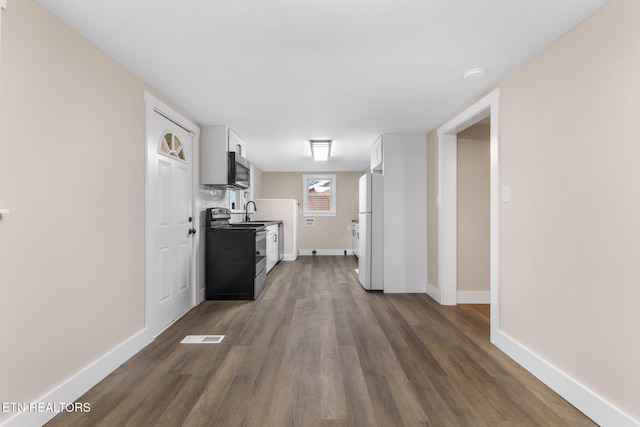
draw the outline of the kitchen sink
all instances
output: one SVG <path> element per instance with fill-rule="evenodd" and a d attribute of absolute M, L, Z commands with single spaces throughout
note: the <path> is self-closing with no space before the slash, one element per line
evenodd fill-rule
<path fill-rule="evenodd" d="M 249 221 L 234 223 L 228 224 L 232 226 L 250 227 L 254 227 L 263 226 L 271 223 L 275 224 L 280 222 L 282 221 L 261 220 L 259 221 Z"/>
<path fill-rule="evenodd" d="M 281 220 L 254 220 L 252 221 L 248 221 L 236 223 L 231 224 L 231 225 L 240 224 L 245 224 L 249 225 L 254 224 L 262 224 L 262 225 L 270 223 L 279 223 L 283 221 Z"/>

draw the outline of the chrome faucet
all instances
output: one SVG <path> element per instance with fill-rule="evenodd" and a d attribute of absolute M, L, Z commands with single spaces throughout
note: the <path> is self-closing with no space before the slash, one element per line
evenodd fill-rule
<path fill-rule="evenodd" d="M 248 211 L 248 207 L 249 203 L 252 203 L 254 207 L 254 211 L 252 212 L 256 212 L 257 211 L 257 207 L 254 201 L 248 201 L 245 206 L 245 221 L 248 222 L 250 221 L 249 213 Z"/>

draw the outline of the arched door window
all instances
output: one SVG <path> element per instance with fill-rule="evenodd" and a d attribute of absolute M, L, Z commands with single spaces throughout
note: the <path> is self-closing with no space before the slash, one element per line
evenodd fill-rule
<path fill-rule="evenodd" d="M 167 133 L 161 138 L 158 151 L 160 154 L 177 159 L 184 161 L 186 160 L 185 157 L 184 148 L 182 144 L 176 135 L 172 133 Z"/>

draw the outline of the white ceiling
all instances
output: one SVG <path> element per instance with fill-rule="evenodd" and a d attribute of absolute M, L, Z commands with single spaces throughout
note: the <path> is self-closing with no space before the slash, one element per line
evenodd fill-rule
<path fill-rule="evenodd" d="M 37 0 L 45 7 L 202 125 L 230 125 L 247 143 L 248 158 L 264 171 L 361 171 L 367 166 L 370 145 L 381 133 L 428 132 L 494 86 L 497 82 L 603 5 L 608 0 L 173 0 Z M 334 139 L 331 160 L 321 163 L 311 161 L 308 139 Z M 465 82 L 461 74 L 474 67 L 486 68 L 485 79 Z"/>

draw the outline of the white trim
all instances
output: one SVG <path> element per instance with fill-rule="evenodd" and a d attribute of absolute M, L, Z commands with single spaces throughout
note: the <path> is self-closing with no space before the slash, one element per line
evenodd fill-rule
<path fill-rule="evenodd" d="M 458 304 L 490 304 L 490 291 L 457 291 L 457 300 Z"/>
<path fill-rule="evenodd" d="M 200 217 L 197 205 L 197 197 L 199 189 L 199 171 L 200 131 L 199 127 L 150 93 L 145 90 L 144 94 L 145 108 L 145 150 L 146 156 L 145 169 L 145 242 L 146 246 L 145 255 L 145 265 L 146 269 L 145 280 L 145 309 L 145 326 L 153 331 L 158 328 L 154 322 L 153 306 L 150 300 L 152 281 L 150 272 L 154 271 L 153 260 L 151 253 L 153 246 L 153 234 L 151 216 L 155 205 L 151 199 L 152 196 L 149 191 L 150 183 L 155 178 L 152 173 L 157 149 L 155 141 L 149 141 L 149 135 L 152 125 L 155 110 L 168 119 L 174 122 L 192 134 L 192 156 L 191 160 L 192 174 L 192 211 L 193 223 L 192 227 L 196 230 L 200 230 Z M 197 289 L 196 271 L 199 247 L 199 238 L 197 233 L 192 240 L 192 255 L 191 276 L 193 280 L 192 307 L 198 304 L 204 299 L 204 294 Z M 156 331 L 155 337 L 162 331 Z"/>
<path fill-rule="evenodd" d="M 125 362 L 154 340 L 149 328 L 141 331 L 70 378 L 34 402 L 44 403 L 65 402 L 74 402 Z M 0 424 L 1 427 L 25 427 L 39 425 L 43 425 L 58 414 L 54 412 L 24 412 L 15 415 L 9 419 Z"/>
<path fill-rule="evenodd" d="M 349 254 L 349 249 L 300 249 L 298 254 L 301 256 L 313 256 L 313 251 L 316 250 L 316 256 L 345 256 L 344 254 L 345 250 L 347 251 L 347 254 Z"/>
<path fill-rule="evenodd" d="M 439 288 L 429 283 L 427 283 L 426 288 L 426 294 L 436 301 L 439 302 L 441 301 L 441 296 Z"/>
<path fill-rule="evenodd" d="M 2 29 L 1 31 L 2 16 L 2 12 L 6 7 L 6 0 L 0 0 L 0 48 L 2 44 L 1 41 Z M 0 52 L 0 63 L 2 62 L 1 59 L 2 55 L 1 54 L 1 49 Z"/>
<path fill-rule="evenodd" d="M 297 259 L 297 255 L 293 254 L 284 254 L 282 261 L 294 261 Z"/>
<path fill-rule="evenodd" d="M 582 412 L 596 423 L 603 426 L 630 427 L 640 427 L 640 421 L 634 419 L 599 395 L 568 375 L 501 331 L 497 331 L 492 337 L 492 342 L 502 351 Z"/>

